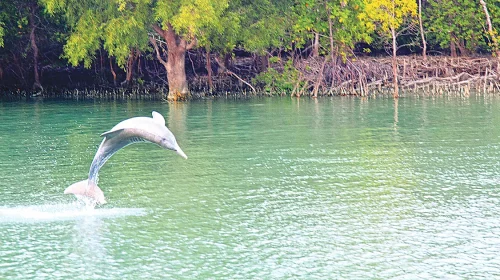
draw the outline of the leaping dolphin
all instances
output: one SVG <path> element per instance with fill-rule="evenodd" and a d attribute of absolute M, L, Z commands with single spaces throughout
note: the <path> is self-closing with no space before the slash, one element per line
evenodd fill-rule
<path fill-rule="evenodd" d="M 73 184 L 64 190 L 64 194 L 72 194 L 84 196 L 90 198 L 98 204 L 105 204 L 106 202 L 102 190 L 97 186 L 98 172 L 108 159 L 119 150 L 131 144 L 142 142 L 149 142 L 154 143 L 165 149 L 172 150 L 187 160 L 186 155 L 178 145 L 174 135 L 165 125 L 165 119 L 160 113 L 153 111 L 152 118 L 146 117 L 136 117 L 125 120 L 117 124 L 109 131 L 100 135 L 104 137 L 97 151 L 91 164 L 88 179 Z"/>

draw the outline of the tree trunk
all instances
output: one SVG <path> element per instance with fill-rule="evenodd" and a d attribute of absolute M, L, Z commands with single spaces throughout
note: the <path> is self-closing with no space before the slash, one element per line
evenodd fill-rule
<path fill-rule="evenodd" d="M 166 99 L 173 101 L 179 100 L 183 100 L 187 99 L 189 93 L 188 88 L 187 80 L 185 70 L 185 49 L 179 48 L 172 49 L 169 45 L 167 65 L 167 76 L 169 87 L 169 93 Z"/>
<path fill-rule="evenodd" d="M 336 54 L 334 53 L 334 49 L 333 30 L 333 25 L 331 17 L 329 15 L 328 20 L 329 30 L 330 50 L 330 53 L 333 64 L 336 60 L 335 58 Z M 328 14 L 331 14 L 330 8 L 326 7 L 328 12 Z M 325 6 L 327 6 L 326 3 L 325 1 Z"/>
<path fill-rule="evenodd" d="M 116 88 L 117 85 L 117 78 L 116 71 L 115 73 L 113 66 L 112 59 L 111 57 L 109 58 L 110 70 L 111 71 L 113 78 L 113 83 Z"/>
<path fill-rule="evenodd" d="M 480 0 L 480 3 L 483 9 L 486 18 L 488 29 L 488 35 L 490 36 L 492 43 L 493 47 L 492 52 L 496 54 L 497 60 L 497 72 L 499 72 L 500 70 L 500 50 L 499 45 L 497 39 L 495 35 L 496 35 L 493 29 L 490 16 L 487 7 L 486 3 L 484 0 Z"/>
<path fill-rule="evenodd" d="M 210 48 L 208 44 L 206 47 L 206 63 L 207 75 L 209 88 L 209 92 L 212 93 L 213 89 L 212 72 L 211 62 L 210 55 Z"/>
<path fill-rule="evenodd" d="M 392 54 L 393 52 L 392 59 L 393 81 L 394 90 L 393 97 L 398 99 L 399 95 L 398 78 L 398 72 L 396 56 L 397 52 L 396 33 L 394 28 L 391 28 L 392 38 Z"/>
<path fill-rule="evenodd" d="M 138 55 L 137 51 L 135 49 L 131 49 L 129 55 L 126 68 L 126 78 L 124 82 L 122 82 L 122 85 L 129 86 L 132 84 L 133 75 L 134 71 L 134 66 L 137 59 Z"/>
<path fill-rule="evenodd" d="M 133 55 L 134 54 L 130 53 L 127 61 L 126 70 L 126 74 L 125 81 L 122 82 L 122 86 L 130 86 L 132 82 L 133 72 Z"/>
<path fill-rule="evenodd" d="M 254 63 L 256 67 L 255 67 L 258 73 L 266 72 L 269 66 L 269 56 L 267 53 L 264 55 L 257 55 Z"/>
<path fill-rule="evenodd" d="M 460 56 L 467 56 L 469 55 L 469 51 L 467 49 L 465 45 L 465 41 L 463 39 L 459 39 L 457 40 L 458 44 L 457 42 L 457 47 L 459 48 L 460 52 Z"/>
<path fill-rule="evenodd" d="M 232 54 L 230 53 L 226 53 L 224 56 L 224 66 L 228 69 L 232 67 Z"/>
<path fill-rule="evenodd" d="M 319 55 L 319 33 L 315 32 L 314 35 L 315 35 L 313 43 L 312 57 L 318 57 Z"/>
<path fill-rule="evenodd" d="M 27 82 L 25 76 L 24 71 L 19 60 L 17 56 L 13 51 L 12 53 L 12 57 L 14 61 L 14 64 L 18 70 L 18 73 L 17 73 L 13 70 L 17 77 L 18 76 L 20 81 L 24 88 L 25 87 L 27 86 Z"/>
<path fill-rule="evenodd" d="M 456 45 L 455 41 L 455 37 L 452 33 L 450 36 L 450 47 L 451 57 L 457 57 Z"/>
<path fill-rule="evenodd" d="M 322 84 L 324 73 L 324 69 L 326 64 L 328 60 L 328 56 L 326 56 L 325 55 L 324 60 L 320 69 L 320 71 L 314 86 L 313 91 L 312 93 L 314 98 L 317 98 L 318 93 L 320 85 Z"/>
<path fill-rule="evenodd" d="M 100 66 L 99 71 L 100 75 L 104 75 L 104 64 L 103 60 L 104 62 L 104 58 L 101 47 L 99 50 L 100 60 Z"/>
<path fill-rule="evenodd" d="M 162 60 L 155 42 L 150 39 L 157 53 L 157 57 L 165 68 L 167 72 L 167 77 L 169 88 L 169 92 L 166 100 L 174 101 L 181 100 L 186 100 L 189 96 L 189 92 L 185 70 L 185 59 L 186 51 L 192 48 L 196 45 L 196 40 L 192 40 L 189 44 L 184 38 L 176 34 L 171 24 L 166 25 L 167 30 L 164 30 L 159 26 L 155 24 L 153 27 L 156 32 L 163 38 L 164 38 L 168 49 L 166 61 Z"/>
<path fill-rule="evenodd" d="M 33 89 L 37 88 L 43 90 L 43 87 L 41 86 L 38 68 L 38 64 L 39 52 L 36 42 L 36 36 L 35 32 L 36 28 L 35 19 L 36 8 L 37 10 L 36 4 L 32 4 L 31 6 L 30 4 L 29 20 L 30 28 L 30 39 L 31 47 L 33 51 L 33 60 L 34 76 L 34 80 Z"/>
<path fill-rule="evenodd" d="M 427 49 L 427 45 L 424 32 L 422 20 L 422 0 L 419 0 L 419 9 L 418 14 L 420 30 L 422 42 L 422 48 L 423 46 L 422 54 L 424 61 L 427 60 L 427 56 L 426 53 Z"/>

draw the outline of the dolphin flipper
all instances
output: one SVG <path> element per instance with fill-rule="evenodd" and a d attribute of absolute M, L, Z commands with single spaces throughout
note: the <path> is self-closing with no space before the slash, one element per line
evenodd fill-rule
<path fill-rule="evenodd" d="M 105 132 L 100 135 L 102 137 L 111 138 L 124 131 L 124 129 L 119 129 L 115 130 L 112 130 Z"/>

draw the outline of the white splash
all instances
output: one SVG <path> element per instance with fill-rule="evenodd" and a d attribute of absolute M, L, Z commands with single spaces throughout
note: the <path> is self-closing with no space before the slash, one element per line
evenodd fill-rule
<path fill-rule="evenodd" d="M 92 207 L 83 206 L 79 203 L 74 203 L 70 204 L 50 204 L 26 206 L 4 207 L 0 207 L 0 223 L 29 223 L 58 221 L 71 220 L 77 220 L 87 217 L 114 218 L 128 216 L 141 216 L 146 214 L 145 209 L 137 208 L 99 208 L 95 209 Z"/>

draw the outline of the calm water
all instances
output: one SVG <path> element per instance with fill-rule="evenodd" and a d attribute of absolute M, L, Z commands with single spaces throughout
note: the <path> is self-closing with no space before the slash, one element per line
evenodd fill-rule
<path fill-rule="evenodd" d="M 233 101 L 217 100 L 176 104 L 160 103 L 94 103 L 76 102 L 0 103 L 0 279 L 390 279 L 492 279 L 500 275 L 500 98 L 483 97 L 459 98 L 413 98 L 400 99 L 396 107 L 392 99 L 337 98 L 320 100 L 275 98 Z M 152 109 L 161 112 L 189 160 L 151 144 L 134 144 L 115 154 L 101 170 L 99 183 L 109 203 L 98 209 L 81 209 L 73 196 L 63 195 L 64 188 L 86 177 L 91 160 L 101 140 L 99 135 L 123 119 L 135 116 L 150 116 Z"/>

